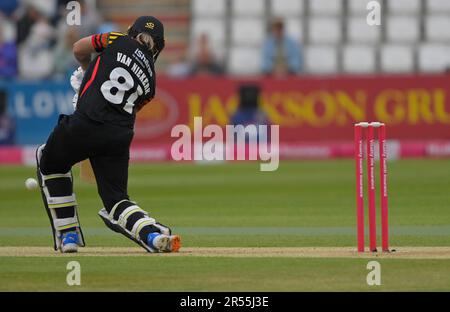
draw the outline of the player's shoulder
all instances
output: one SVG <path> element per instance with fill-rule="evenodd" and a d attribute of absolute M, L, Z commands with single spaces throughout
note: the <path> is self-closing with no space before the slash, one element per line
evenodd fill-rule
<path fill-rule="evenodd" d="M 128 38 L 127 34 L 126 33 L 118 32 L 109 32 L 107 33 L 95 34 L 91 36 L 92 40 L 92 44 L 96 51 L 98 52 L 102 52 L 103 50 L 121 40 L 118 39 L 124 38 Z"/>
<path fill-rule="evenodd" d="M 127 34 L 120 32 L 109 32 L 107 38 L 108 42 L 108 46 L 109 45 L 113 44 L 116 40 L 120 38 L 128 36 L 127 35 Z"/>

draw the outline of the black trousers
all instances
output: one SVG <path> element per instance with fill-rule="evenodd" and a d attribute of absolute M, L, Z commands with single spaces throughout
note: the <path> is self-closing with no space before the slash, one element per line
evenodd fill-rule
<path fill-rule="evenodd" d="M 47 141 L 41 157 L 40 168 L 43 174 L 67 173 L 74 164 L 89 158 L 96 178 L 98 192 L 108 213 L 116 203 L 124 199 L 129 199 L 127 191 L 129 155 L 129 150 L 133 135 L 133 129 L 96 122 L 80 114 L 76 113 L 72 115 L 61 115 L 57 124 Z"/>

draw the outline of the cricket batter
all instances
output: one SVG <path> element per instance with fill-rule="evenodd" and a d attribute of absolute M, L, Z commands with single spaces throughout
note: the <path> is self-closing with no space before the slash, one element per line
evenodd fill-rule
<path fill-rule="evenodd" d="M 104 206 L 99 213 L 105 224 L 114 231 L 123 234 L 143 247 L 149 252 L 176 252 L 180 247 L 180 236 L 172 235 L 170 228 L 159 223 L 128 197 L 127 193 L 129 150 L 133 136 L 136 113 L 145 105 L 151 101 L 155 94 L 155 74 L 154 63 L 165 45 L 163 24 L 156 18 L 151 16 L 142 16 L 135 21 L 126 34 L 114 32 L 89 36 L 81 39 L 74 44 L 74 55 L 81 66 L 71 77 L 71 84 L 78 92 L 74 99 L 76 109 L 72 115 L 61 115 L 57 124 L 46 143 L 36 150 L 37 172 L 43 200 L 53 231 L 55 249 L 65 253 L 70 252 L 77 252 L 79 246 L 85 245 L 78 216 L 76 199 L 73 189 L 73 179 L 70 167 L 79 162 L 89 158 L 96 179 L 98 191 Z M 91 54 L 96 52 L 100 53 L 91 61 Z"/>

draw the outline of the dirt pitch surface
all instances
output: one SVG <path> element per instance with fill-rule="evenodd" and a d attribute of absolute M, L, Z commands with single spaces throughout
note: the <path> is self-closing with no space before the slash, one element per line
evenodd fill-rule
<path fill-rule="evenodd" d="M 450 247 L 403 247 L 393 248 L 394 251 L 388 253 L 384 252 L 373 253 L 369 252 L 361 253 L 357 253 L 354 247 L 189 247 L 183 248 L 177 253 L 148 254 L 142 248 L 136 247 L 88 247 L 80 248 L 78 254 L 63 254 L 56 252 L 50 247 L 23 247 L 0 247 L 0 257 L 38 257 L 67 256 L 71 257 L 76 256 L 107 257 L 113 256 L 124 257 L 134 256 L 195 257 L 280 257 L 303 258 L 375 258 L 398 259 L 450 259 Z"/>

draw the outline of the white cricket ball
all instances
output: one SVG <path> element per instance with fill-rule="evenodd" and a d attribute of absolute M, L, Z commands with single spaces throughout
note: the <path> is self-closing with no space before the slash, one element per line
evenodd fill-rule
<path fill-rule="evenodd" d="M 37 183 L 36 179 L 32 178 L 28 178 L 27 180 L 26 178 L 25 185 L 28 190 L 32 190 L 37 188 L 38 186 L 38 181 Z"/>

